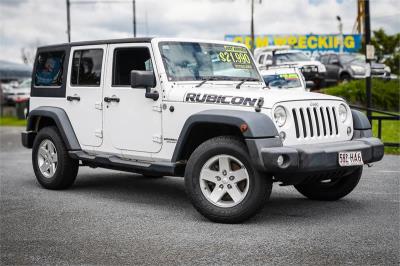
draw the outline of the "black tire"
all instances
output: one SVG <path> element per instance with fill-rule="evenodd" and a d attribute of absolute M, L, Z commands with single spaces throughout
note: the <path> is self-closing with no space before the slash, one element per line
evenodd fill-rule
<path fill-rule="evenodd" d="M 354 190 L 358 183 L 362 175 L 362 167 L 359 167 L 358 169 L 351 173 L 336 179 L 331 180 L 331 182 L 327 182 L 315 181 L 307 183 L 295 185 L 296 190 L 306 197 L 313 200 L 330 201 L 334 201 L 344 197 Z"/>
<path fill-rule="evenodd" d="M 34 141 L 32 151 L 32 163 L 35 174 L 38 182 L 45 188 L 49 189 L 58 190 L 65 189 L 71 186 L 74 182 L 76 178 L 78 172 L 79 164 L 79 160 L 74 160 L 69 157 L 68 152 L 66 148 L 64 143 L 61 138 L 56 127 L 45 127 L 39 131 Z M 55 170 L 53 176 L 49 177 L 44 176 L 39 168 L 39 164 L 38 160 L 39 154 L 39 150 L 41 143 L 46 140 L 49 140 L 54 146 L 56 150 L 57 154 L 57 165 Z"/>
<path fill-rule="evenodd" d="M 228 136 L 221 136 L 209 140 L 203 143 L 191 154 L 185 170 L 185 183 L 186 191 L 193 205 L 200 213 L 211 221 L 223 223 L 239 223 L 255 215 L 264 206 L 265 202 L 270 196 L 272 187 L 272 178 L 256 170 L 252 163 L 246 147 L 240 139 Z M 237 205 L 230 207 L 220 207 L 210 202 L 205 196 L 201 190 L 199 177 L 203 165 L 211 158 L 219 155 L 227 155 L 238 159 L 246 169 L 248 176 L 248 190 L 243 199 Z"/>
<path fill-rule="evenodd" d="M 340 77 L 340 83 L 347 83 L 351 81 L 351 77 L 350 75 L 345 73 L 346 74 L 342 74 Z"/>

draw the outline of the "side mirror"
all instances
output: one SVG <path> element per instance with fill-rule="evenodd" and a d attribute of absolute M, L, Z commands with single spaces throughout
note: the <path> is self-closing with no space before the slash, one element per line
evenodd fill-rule
<path fill-rule="evenodd" d="M 132 88 L 148 88 L 155 87 L 156 84 L 154 75 L 153 71 L 142 71 L 132 70 L 130 74 L 131 74 L 130 79 L 130 83 Z"/>
<path fill-rule="evenodd" d="M 156 82 L 155 77 L 153 71 L 144 71 L 132 70 L 130 74 L 130 83 L 132 88 L 143 88 L 143 86 L 146 90 L 145 95 L 146 98 L 150 98 L 156 101 L 159 97 L 159 93 L 157 91 L 151 92 L 151 88 L 155 87 L 156 86 Z"/>
<path fill-rule="evenodd" d="M 312 81 L 306 81 L 306 89 L 312 89 L 315 85 L 316 84 Z"/>

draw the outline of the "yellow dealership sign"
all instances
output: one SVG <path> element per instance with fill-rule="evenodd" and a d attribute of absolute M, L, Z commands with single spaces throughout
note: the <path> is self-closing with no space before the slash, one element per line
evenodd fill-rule
<path fill-rule="evenodd" d="M 310 51 L 320 51 L 318 52 L 334 51 L 338 52 L 340 47 L 340 36 L 332 34 L 313 35 L 257 35 L 255 38 L 255 44 L 256 48 L 271 46 L 289 45 L 294 49 Z M 361 35 L 355 34 L 350 34 L 348 35 L 344 35 L 343 42 L 343 46 L 345 52 L 356 52 L 361 49 Z M 247 35 L 226 35 L 224 40 L 245 44 L 249 49 L 251 46 L 251 37 Z"/>

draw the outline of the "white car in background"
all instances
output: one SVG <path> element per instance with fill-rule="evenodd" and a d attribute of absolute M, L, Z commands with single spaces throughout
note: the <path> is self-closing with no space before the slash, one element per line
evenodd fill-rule
<path fill-rule="evenodd" d="M 19 85 L 15 86 L 9 86 L 9 88 L 8 89 L 3 91 L 4 96 L 6 103 L 13 105 L 18 102 L 21 102 L 29 100 L 30 96 L 31 86 L 31 79 L 27 79 L 22 81 Z"/>
<path fill-rule="evenodd" d="M 260 72 L 267 87 L 271 89 L 286 89 L 296 91 L 309 91 L 315 84 L 311 81 L 305 81 L 304 77 L 299 69 L 295 67 L 271 67 L 265 70 L 261 70 Z"/>
<path fill-rule="evenodd" d="M 300 70 L 304 77 L 306 81 L 314 81 L 314 89 L 319 89 L 324 82 L 326 73 L 326 69 L 324 65 L 320 62 L 312 59 L 301 51 L 297 50 L 291 50 L 291 46 L 269 46 L 267 47 L 259 48 L 254 51 L 254 55 L 258 68 L 261 70 L 267 69 L 271 66 L 289 66 L 296 67 Z"/>

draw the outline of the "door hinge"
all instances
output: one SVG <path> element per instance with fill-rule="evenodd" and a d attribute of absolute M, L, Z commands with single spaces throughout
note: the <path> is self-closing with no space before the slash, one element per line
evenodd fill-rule
<path fill-rule="evenodd" d="M 99 138 L 103 138 L 103 131 L 101 130 L 96 130 L 95 132 L 95 136 Z"/>
<path fill-rule="evenodd" d="M 159 143 L 162 143 L 162 135 L 160 134 L 156 134 L 155 136 L 154 134 L 152 138 L 153 142 Z"/>
<path fill-rule="evenodd" d="M 95 104 L 95 108 L 99 110 L 102 110 L 103 108 L 102 102 L 96 102 Z"/>
<path fill-rule="evenodd" d="M 153 109 L 152 107 L 153 111 L 159 112 L 162 112 L 162 108 L 161 105 L 153 105 Z"/>

